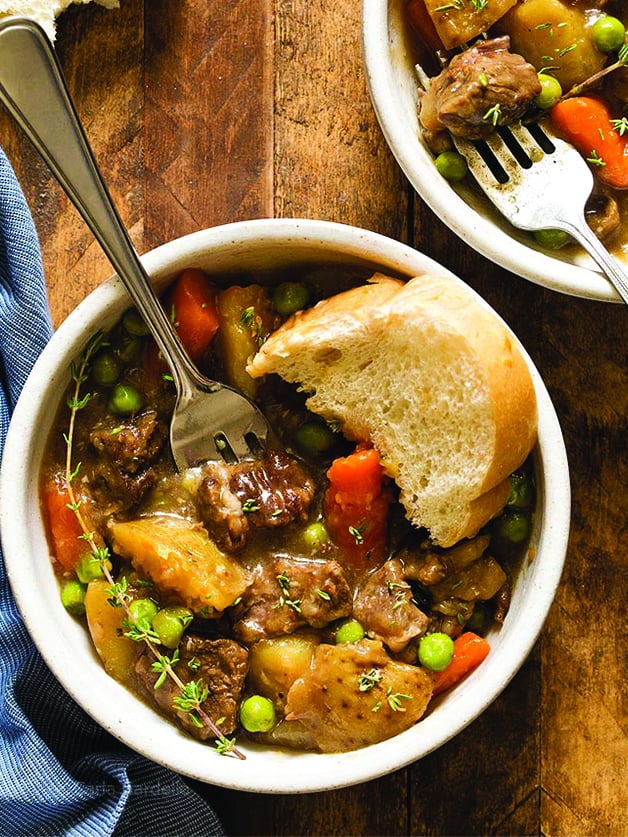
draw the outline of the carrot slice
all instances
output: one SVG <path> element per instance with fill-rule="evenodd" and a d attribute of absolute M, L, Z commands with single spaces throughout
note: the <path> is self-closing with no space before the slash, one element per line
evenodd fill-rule
<path fill-rule="evenodd" d="M 374 565 L 385 551 L 389 507 L 392 495 L 380 461 L 379 452 L 372 448 L 359 448 L 348 456 L 335 459 L 327 473 L 330 483 L 324 500 L 325 522 L 333 540 L 342 550 L 349 565 L 356 569 Z"/>
<path fill-rule="evenodd" d="M 451 662 L 443 671 L 435 673 L 433 694 L 437 695 L 450 688 L 457 683 L 465 676 L 479 666 L 489 653 L 490 646 L 487 640 L 472 632 L 465 632 L 454 640 L 454 652 Z"/>
<path fill-rule="evenodd" d="M 596 176 L 603 182 L 613 187 L 621 189 L 628 188 L 628 134 L 621 134 L 614 129 L 615 123 L 606 104 L 593 96 L 580 96 L 565 99 L 557 103 L 550 111 L 550 118 L 553 126 L 564 138 L 573 144 L 594 168 Z"/>
<path fill-rule="evenodd" d="M 43 504 L 48 517 L 53 556 L 64 571 L 73 573 L 80 559 L 90 550 L 82 536 L 82 530 L 75 513 L 69 506 L 70 500 L 68 490 L 64 483 L 58 480 L 51 479 L 46 485 L 43 492 Z"/>
<path fill-rule="evenodd" d="M 182 272 L 166 298 L 166 310 L 172 314 L 180 340 L 194 362 L 198 362 L 208 348 L 218 329 L 219 323 L 215 299 L 215 292 L 206 274 L 201 269 L 189 268 Z"/>

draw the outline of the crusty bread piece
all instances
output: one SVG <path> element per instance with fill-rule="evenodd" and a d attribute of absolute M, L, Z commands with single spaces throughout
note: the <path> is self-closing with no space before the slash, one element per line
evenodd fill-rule
<path fill-rule="evenodd" d="M 62 12 L 74 3 L 88 3 L 92 0 L 0 0 L 0 17 L 11 15 L 28 18 L 34 20 L 42 26 L 51 41 L 55 42 L 56 32 L 56 20 Z M 119 0 L 95 0 L 96 3 L 110 9 L 119 7 Z"/>
<path fill-rule="evenodd" d="M 434 542 L 446 547 L 472 535 L 504 507 L 508 494 L 508 475 L 524 462 L 536 439 L 537 421 L 535 392 L 530 372 L 512 334 L 493 312 L 462 284 L 448 278 L 421 275 L 405 283 L 376 273 L 370 283 L 341 293 L 291 317 L 267 340 L 246 368 L 254 378 L 273 372 L 309 393 L 308 407 L 328 420 L 339 421 L 347 438 L 371 442 L 380 452 L 384 468 L 400 488 L 400 500 L 413 524 L 428 529 Z"/>

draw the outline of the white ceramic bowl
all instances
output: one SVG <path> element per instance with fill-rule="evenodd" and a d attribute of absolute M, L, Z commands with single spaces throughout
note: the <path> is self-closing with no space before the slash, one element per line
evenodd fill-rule
<path fill-rule="evenodd" d="M 569 481 L 565 451 L 557 418 L 540 376 L 530 362 L 540 410 L 539 439 L 535 454 L 538 501 L 533 537 L 535 559 L 526 564 L 514 590 L 511 609 L 501 630 L 491 637 L 492 653 L 477 671 L 448 695 L 418 725 L 393 739 L 360 751 L 334 755 L 300 753 L 243 745 L 247 760 L 224 757 L 180 731 L 107 675 L 95 655 L 86 629 L 64 611 L 51 565 L 37 493 L 39 467 L 55 411 L 68 383 L 70 362 L 81 353 L 88 335 L 113 324 L 130 302 L 118 278 L 112 278 L 90 295 L 62 324 L 37 362 L 15 410 L 6 445 L 0 489 L 0 521 L 5 558 L 14 594 L 28 629 L 46 662 L 67 691 L 98 723 L 136 751 L 183 774 L 211 783 L 245 791 L 286 793 L 323 790 L 359 783 L 395 770 L 426 755 L 458 733 L 490 704 L 519 669 L 535 642 L 552 601 L 564 561 L 569 523 Z M 259 220 L 228 225 L 192 234 L 158 248 L 142 259 L 159 288 L 186 266 L 199 266 L 220 277 L 237 270 L 278 268 L 301 263 L 350 264 L 409 277 L 424 272 L 449 273 L 423 255 L 396 241 L 356 228 L 326 222 L 291 220 Z"/>
<path fill-rule="evenodd" d="M 447 226 L 476 250 L 494 262 L 535 283 L 569 295 L 605 301 L 621 302 L 619 296 L 605 277 L 599 273 L 590 257 L 582 251 L 571 248 L 550 252 L 534 246 L 531 236 L 510 226 L 480 192 L 467 183 L 453 185 L 442 177 L 435 168 L 432 154 L 421 140 L 417 109 L 417 78 L 415 67 L 420 61 L 420 53 L 415 36 L 410 32 L 404 12 L 407 0 L 362 0 L 362 31 L 365 67 L 373 105 L 383 133 L 397 161 L 415 190 Z M 621 256 L 628 270 L 628 251 Z"/>

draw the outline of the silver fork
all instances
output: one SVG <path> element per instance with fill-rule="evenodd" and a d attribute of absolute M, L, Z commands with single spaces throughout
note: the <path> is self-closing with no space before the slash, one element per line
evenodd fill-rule
<path fill-rule="evenodd" d="M 572 146 L 537 123 L 528 127 L 516 123 L 507 127 L 502 125 L 485 141 L 470 141 L 451 135 L 452 140 L 460 154 L 466 158 L 470 170 L 479 186 L 502 214 L 514 226 L 529 231 L 549 229 L 560 229 L 571 235 L 591 256 L 607 277 L 623 301 L 628 305 L 628 275 L 593 232 L 585 220 L 584 209 L 594 185 L 592 172 L 578 151 Z M 415 65 L 418 81 L 425 91 L 429 86 L 430 78 L 420 65 Z"/>
<path fill-rule="evenodd" d="M 201 375 L 182 346 L 163 309 L 109 195 L 68 92 L 58 60 L 44 31 L 33 21 L 20 18 L 8 18 L 0 23 L 0 99 L 27 135 L 95 236 L 146 322 L 172 372 L 177 396 L 170 427 L 170 444 L 176 467 L 181 470 L 207 460 L 225 459 L 229 461 L 258 456 L 266 443 L 269 425 L 256 405 L 240 392 Z"/>
<path fill-rule="evenodd" d="M 456 137 L 451 137 L 457 149 L 466 159 L 470 170 L 482 190 L 509 222 L 517 227 L 528 231 L 558 229 L 570 234 L 589 253 L 611 282 L 624 302 L 628 305 L 628 275 L 592 231 L 585 219 L 584 208 L 593 188 L 594 180 L 590 168 L 577 150 L 538 123 L 527 126 L 517 123 L 497 128 L 487 140 L 474 142 Z"/>

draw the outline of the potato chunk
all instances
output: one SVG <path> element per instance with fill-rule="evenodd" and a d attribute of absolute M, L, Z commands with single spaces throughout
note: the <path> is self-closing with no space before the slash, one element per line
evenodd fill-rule
<path fill-rule="evenodd" d="M 260 346 L 278 324 L 266 289 L 258 285 L 244 286 L 233 286 L 219 293 L 217 297 L 217 307 L 220 325 L 219 333 L 228 383 L 251 398 L 255 396 L 258 384 L 246 371 L 246 363 L 258 351 Z"/>
<path fill-rule="evenodd" d="M 515 4 L 518 0 L 492 0 L 481 9 L 476 10 L 469 4 L 463 4 L 457 5 L 439 0 L 425 0 L 425 5 L 440 39 L 447 50 L 463 45 L 487 30 Z"/>
<path fill-rule="evenodd" d="M 126 522 L 117 523 L 112 526 L 113 546 L 116 553 L 129 560 L 138 572 L 152 580 L 161 594 L 171 596 L 201 615 L 213 615 L 221 612 L 243 593 L 250 583 L 249 573 L 236 559 L 223 553 L 211 539 L 205 530 L 186 521 L 163 516 L 153 516 Z"/>
<path fill-rule="evenodd" d="M 499 32 L 510 36 L 511 51 L 521 55 L 538 69 L 551 67 L 551 72 L 560 82 L 564 92 L 601 70 L 606 61 L 606 56 L 595 47 L 588 22 L 583 11 L 561 0 L 528 0 L 513 7 L 496 27 Z"/>
<path fill-rule="evenodd" d="M 106 580 L 94 580 L 88 584 L 85 599 L 86 616 L 89 630 L 93 643 L 107 673 L 119 682 L 128 685 L 132 675 L 136 659 L 142 649 L 141 645 L 123 635 L 123 622 L 125 615 L 123 608 L 112 606 L 109 601 L 111 594 L 109 593 L 110 585 Z"/>
<path fill-rule="evenodd" d="M 290 688 L 297 678 L 303 675 L 310 667 L 316 646 L 320 643 L 320 638 L 314 633 L 304 631 L 293 634 L 259 641 L 251 646 L 249 656 L 249 685 L 251 690 L 272 700 L 279 712 L 284 710 L 287 696 Z"/>
<path fill-rule="evenodd" d="M 432 676 L 423 668 L 394 661 L 388 655 L 379 641 L 363 640 L 354 644 L 343 644 L 336 646 L 321 644 L 316 648 L 311 668 L 293 684 L 288 694 L 286 721 L 298 720 L 312 735 L 316 745 L 322 752 L 338 752 L 360 748 L 389 738 L 411 727 L 424 713 L 432 694 Z"/>

